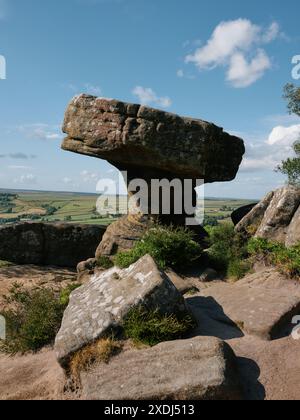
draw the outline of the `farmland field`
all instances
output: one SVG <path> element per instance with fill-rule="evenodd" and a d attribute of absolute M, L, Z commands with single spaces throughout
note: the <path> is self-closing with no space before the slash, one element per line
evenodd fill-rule
<path fill-rule="evenodd" d="M 108 225 L 118 218 L 124 213 L 127 207 L 127 196 L 120 196 L 118 200 L 117 212 L 114 205 L 117 197 L 102 197 L 100 205 L 97 206 L 98 195 L 93 194 L 58 192 L 20 191 L 0 190 L 0 224 L 12 223 L 20 221 L 66 222 L 71 223 L 95 224 Z M 230 199 L 207 198 L 205 201 L 205 224 L 213 224 L 219 221 L 230 220 L 230 216 L 232 211 L 253 201 Z M 96 206 L 101 209 L 101 214 L 97 213 Z"/>

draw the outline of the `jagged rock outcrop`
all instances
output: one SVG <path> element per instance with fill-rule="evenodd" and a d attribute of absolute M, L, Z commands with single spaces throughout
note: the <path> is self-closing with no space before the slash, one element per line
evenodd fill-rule
<path fill-rule="evenodd" d="M 82 225 L 59 223 L 19 223 L 0 227 L 0 259 L 10 261 L 19 264 L 50 265 L 61 267 L 75 267 L 79 262 L 94 256 L 96 249 L 104 234 L 106 227 L 100 226 Z"/>
<path fill-rule="evenodd" d="M 287 246 L 292 246 L 297 244 L 300 240 L 300 188 L 292 186 L 286 186 L 270 193 L 242 219 L 236 227 L 236 231 L 247 236 L 254 236 L 259 238 L 263 238 L 283 243 Z"/>
<path fill-rule="evenodd" d="M 209 337 L 197 337 L 193 339 L 162 343 L 152 348 L 124 352 L 112 359 L 108 365 L 102 364 L 94 367 L 88 372 L 82 374 L 82 399 L 93 400 L 153 400 L 157 401 L 176 400 L 190 401 L 195 400 L 238 400 L 243 398 L 239 382 L 236 358 L 229 345 L 218 339 Z"/>
<path fill-rule="evenodd" d="M 235 226 L 245 217 L 246 217 L 257 204 L 258 203 L 253 203 L 239 208 L 232 213 L 231 216 L 232 221 Z"/>
<path fill-rule="evenodd" d="M 65 115 L 63 130 L 67 135 L 61 147 L 65 150 L 106 160 L 118 169 L 127 172 L 127 186 L 133 179 L 143 179 L 149 188 L 153 179 L 180 180 L 191 179 L 190 206 L 196 206 L 196 193 L 194 189 L 197 185 L 197 180 L 203 180 L 207 183 L 234 180 L 245 151 L 244 144 L 242 140 L 225 132 L 213 124 L 200 120 L 182 117 L 140 105 L 132 104 L 85 95 L 81 95 L 74 98 L 69 105 Z M 141 200 L 139 204 L 139 214 L 126 222 L 118 241 L 111 227 L 107 232 L 104 243 L 98 251 L 106 253 L 108 249 L 118 250 L 123 249 L 124 239 L 131 237 L 131 232 L 137 225 L 150 222 L 144 220 L 143 215 L 154 215 L 153 207 L 159 208 L 155 218 L 165 224 L 184 225 L 187 213 L 178 214 L 171 199 L 171 208 L 167 215 L 163 214 L 161 200 L 150 195 L 150 187 L 148 192 Z M 205 234 L 199 226 L 194 230 L 199 234 Z M 133 195 L 137 190 L 129 187 L 129 195 Z M 182 201 L 188 187 L 184 186 Z M 126 245 L 133 246 L 129 239 Z"/>
<path fill-rule="evenodd" d="M 62 366 L 66 367 L 73 354 L 94 341 L 103 337 L 110 332 L 120 328 L 125 317 L 132 308 L 142 306 L 149 310 L 156 309 L 163 313 L 187 315 L 186 307 L 182 296 L 164 272 L 160 271 L 152 258 L 147 255 L 127 269 L 123 270 L 116 267 L 104 272 L 97 273 L 84 285 L 72 293 L 69 305 L 65 312 L 61 328 L 56 338 L 55 349 L 58 360 Z"/>

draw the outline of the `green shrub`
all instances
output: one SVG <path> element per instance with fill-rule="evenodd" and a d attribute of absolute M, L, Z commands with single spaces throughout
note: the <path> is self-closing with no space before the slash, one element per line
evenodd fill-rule
<path fill-rule="evenodd" d="M 211 263 L 217 270 L 221 270 L 225 273 L 228 271 L 230 264 L 232 267 L 230 271 L 233 269 L 233 266 L 237 267 L 237 261 L 246 260 L 248 256 L 247 245 L 244 239 L 234 231 L 234 226 L 229 223 L 224 223 L 210 230 L 210 247 L 208 251 L 209 258 Z"/>
<path fill-rule="evenodd" d="M 53 342 L 60 327 L 65 306 L 61 304 L 59 299 L 53 291 L 46 289 L 42 290 L 26 291 L 15 285 L 7 301 L 12 305 L 12 309 L 2 313 L 6 321 L 6 327 L 7 337 L 5 341 L 1 343 L 0 349 L 8 353 L 14 354 L 19 352 L 24 353 L 28 351 L 36 351 Z"/>
<path fill-rule="evenodd" d="M 128 339 L 133 339 L 134 342 L 154 346 L 162 342 L 175 340 L 181 338 L 195 326 L 193 319 L 190 316 L 180 319 L 174 315 L 163 315 L 157 310 L 148 311 L 140 307 L 131 309 L 123 324 L 124 335 Z"/>
<path fill-rule="evenodd" d="M 0 269 L 2 268 L 6 268 L 12 266 L 13 264 L 7 261 L 4 261 L 0 260 Z"/>
<path fill-rule="evenodd" d="M 61 291 L 60 296 L 60 304 L 65 307 L 67 307 L 69 303 L 69 299 L 72 292 L 78 288 L 81 287 L 81 284 L 77 284 L 71 284 Z"/>
<path fill-rule="evenodd" d="M 98 257 L 96 262 L 97 266 L 102 268 L 106 270 L 107 270 L 113 267 L 114 265 L 112 261 L 106 256 L 101 256 L 99 257 Z"/>
<path fill-rule="evenodd" d="M 188 230 L 183 228 L 167 227 L 159 227 L 150 229 L 131 251 L 120 253 L 115 257 L 114 263 L 121 268 L 126 268 L 147 254 L 151 255 L 161 269 L 172 268 L 181 270 L 183 268 L 189 265 L 200 257 L 202 253 L 202 247 L 194 241 L 193 233 Z"/>
<path fill-rule="evenodd" d="M 286 248 L 283 244 L 276 242 L 269 241 L 265 239 L 257 238 L 252 238 L 248 244 L 248 250 L 251 255 L 255 258 L 259 257 L 264 259 L 266 263 L 276 266 L 283 273 L 289 276 L 294 277 L 300 277 L 300 242 L 298 245 L 288 248 Z"/>
<path fill-rule="evenodd" d="M 227 273 L 227 277 L 228 277 L 233 280 L 239 280 L 243 278 L 251 269 L 251 265 L 249 261 L 247 260 L 236 259 L 231 261 L 230 261 L 228 266 Z"/>

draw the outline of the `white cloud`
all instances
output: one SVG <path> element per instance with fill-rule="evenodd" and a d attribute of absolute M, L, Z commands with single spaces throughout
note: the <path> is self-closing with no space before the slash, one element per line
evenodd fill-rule
<path fill-rule="evenodd" d="M 288 127 L 278 126 L 273 128 L 268 136 L 264 139 L 257 139 L 255 143 L 254 143 L 246 139 L 246 154 L 241 166 L 241 172 L 272 171 L 284 160 L 293 155 L 292 145 L 300 138 L 300 125 L 293 125 Z M 245 138 L 248 136 L 241 136 Z"/>
<path fill-rule="evenodd" d="M 36 184 L 37 180 L 37 177 L 35 175 L 31 174 L 26 174 L 22 175 L 18 178 L 13 181 L 17 184 L 21 184 L 32 185 Z"/>
<path fill-rule="evenodd" d="M 268 139 L 267 142 L 270 146 L 275 145 L 286 146 L 290 147 L 291 146 L 298 140 L 300 140 L 300 125 L 293 125 L 289 127 L 279 126 L 275 127 L 270 134 Z"/>
<path fill-rule="evenodd" d="M 64 177 L 62 180 L 63 183 L 68 185 L 73 183 L 72 179 L 67 177 Z"/>
<path fill-rule="evenodd" d="M 87 170 L 83 170 L 80 174 L 82 180 L 86 183 L 95 183 L 100 179 L 100 175 L 99 174 L 95 172 L 91 172 Z"/>
<path fill-rule="evenodd" d="M 229 68 L 227 74 L 227 79 L 234 87 L 239 88 L 243 88 L 247 87 L 251 85 L 262 77 L 267 70 L 271 68 L 272 65 L 270 59 L 264 50 L 258 50 L 257 54 L 249 63 L 242 53 L 236 53 L 231 57 L 230 62 Z"/>
<path fill-rule="evenodd" d="M 280 34 L 280 27 L 278 23 L 277 22 L 273 22 L 269 27 L 266 32 L 262 35 L 262 41 L 265 43 L 269 43 L 276 39 Z"/>
<path fill-rule="evenodd" d="M 82 85 L 78 86 L 72 83 L 65 83 L 61 84 L 61 86 L 66 89 L 70 90 L 76 94 L 77 95 L 79 95 L 81 93 L 85 93 L 96 96 L 102 96 L 102 91 L 101 87 L 98 86 L 90 83 L 86 83 Z"/>
<path fill-rule="evenodd" d="M 86 83 L 84 86 L 85 89 L 89 94 L 97 96 L 101 96 L 102 94 L 102 89 L 98 86 L 93 85 L 89 83 Z"/>
<path fill-rule="evenodd" d="M 265 51 L 260 47 L 273 41 L 280 35 L 280 31 L 278 23 L 274 22 L 266 29 L 253 23 L 247 19 L 238 19 L 232 21 L 222 22 L 216 27 L 211 37 L 203 47 L 199 48 L 192 54 L 187 55 L 185 59 L 186 63 L 193 63 L 201 70 L 213 69 L 219 66 L 225 66 L 227 69 L 227 80 L 236 88 L 248 87 L 262 77 L 267 70 L 271 68 L 271 60 Z"/>
<path fill-rule="evenodd" d="M 160 97 L 150 88 L 145 88 L 140 86 L 136 86 L 133 91 L 132 93 L 136 96 L 141 104 L 146 105 L 154 104 L 163 108 L 167 108 L 171 106 L 172 102 L 170 98 L 168 97 Z"/>
<path fill-rule="evenodd" d="M 18 127 L 17 130 L 28 138 L 32 139 L 47 140 L 59 140 L 63 137 L 62 136 L 58 127 L 56 126 L 51 126 L 47 124 L 35 123 L 37 124 L 33 124 L 23 125 Z"/>
<path fill-rule="evenodd" d="M 178 79 L 179 78 L 183 78 L 191 80 L 195 79 L 195 76 L 192 74 L 186 72 L 182 69 L 179 69 L 176 74 L 177 74 Z"/>

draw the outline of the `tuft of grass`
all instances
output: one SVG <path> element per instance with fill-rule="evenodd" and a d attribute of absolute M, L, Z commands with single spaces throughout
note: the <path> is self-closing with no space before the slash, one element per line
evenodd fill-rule
<path fill-rule="evenodd" d="M 69 303 L 71 293 L 78 288 L 81 287 L 81 284 L 77 283 L 73 283 L 75 284 L 71 284 L 61 291 L 60 296 L 60 304 L 65 307 L 67 307 Z"/>
<path fill-rule="evenodd" d="M 0 342 L 0 351 L 11 354 L 21 353 L 25 353 L 29 351 L 37 351 L 47 345 L 52 344 L 60 327 L 65 306 L 61 304 L 59 297 L 52 291 L 47 289 L 30 291 L 23 290 L 21 287 L 15 285 L 11 291 L 11 295 L 7 300 L 13 308 L 0 314 L 6 319 L 6 330 L 7 336 L 5 341 Z"/>
<path fill-rule="evenodd" d="M 195 327 L 195 323 L 191 316 L 188 315 L 184 318 L 180 319 L 174 315 L 163 315 L 157 310 L 148 311 L 141 307 L 137 307 L 130 310 L 123 324 L 124 335 L 128 339 L 132 339 L 135 343 L 148 345 L 149 346 L 154 346 L 162 342 L 170 341 L 182 338 L 187 333 Z"/>
<path fill-rule="evenodd" d="M 69 372 L 72 380 L 76 382 L 80 382 L 80 373 L 89 369 L 93 364 L 98 363 L 109 363 L 110 359 L 115 355 L 119 353 L 122 349 L 122 343 L 118 341 L 113 338 L 103 338 L 87 346 L 76 353 L 72 358 L 69 367 Z"/>
<path fill-rule="evenodd" d="M 267 264 L 273 265 L 277 267 L 282 273 L 294 278 L 299 278 L 300 274 L 300 243 L 293 247 L 287 248 L 283 244 L 276 242 L 270 241 L 266 239 L 258 238 L 251 238 L 248 244 L 248 250 L 250 254 L 255 258 L 259 257 L 264 259 Z"/>
<path fill-rule="evenodd" d="M 97 266 L 106 270 L 107 270 L 113 267 L 114 265 L 112 261 L 106 256 L 101 256 L 97 258 L 96 264 Z"/>
<path fill-rule="evenodd" d="M 161 269 L 171 268 L 180 270 L 189 265 L 194 261 L 201 257 L 202 253 L 202 247 L 194 241 L 193 233 L 184 228 L 166 227 L 159 226 L 149 230 L 144 236 L 141 241 L 139 241 L 131 251 L 119 253 L 115 258 L 114 261 L 117 266 L 121 268 L 127 268 L 134 263 L 147 254 L 151 255 Z"/>
<path fill-rule="evenodd" d="M 14 265 L 13 264 L 13 263 L 6 261 L 0 260 L 0 269 L 2 268 L 6 268 Z"/>

